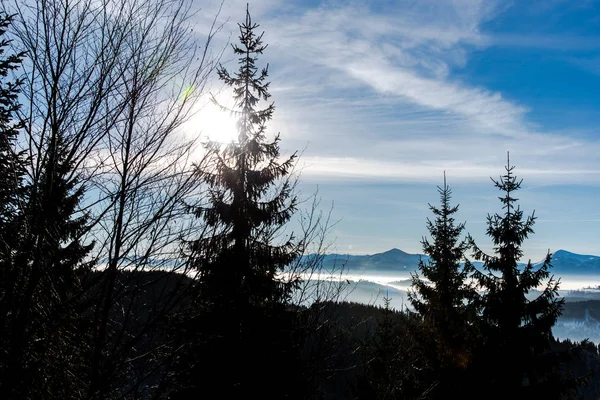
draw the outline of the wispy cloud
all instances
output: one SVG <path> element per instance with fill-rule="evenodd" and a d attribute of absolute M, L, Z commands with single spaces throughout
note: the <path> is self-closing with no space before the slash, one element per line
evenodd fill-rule
<path fill-rule="evenodd" d="M 499 167 L 452 160 L 445 160 L 431 161 L 419 164 L 404 162 L 371 160 L 367 159 L 326 157 L 304 157 L 303 162 L 307 166 L 305 178 L 317 180 L 332 180 L 360 179 L 372 182 L 376 181 L 393 182 L 427 182 L 433 184 L 438 184 L 444 171 L 456 181 L 487 181 L 491 177 L 499 176 L 503 171 Z M 533 182 L 537 185 L 556 183 L 600 184 L 600 170 L 594 169 L 568 169 L 520 168 L 518 172 L 519 176 L 527 176 L 529 183 Z"/>
<path fill-rule="evenodd" d="M 499 46 L 515 48 L 528 48 L 552 50 L 568 53 L 569 52 L 574 52 L 600 50 L 600 36 L 585 36 L 569 34 L 525 34 L 506 33 L 492 35 L 487 39 L 486 44 L 492 46 Z"/>
<path fill-rule="evenodd" d="M 536 100 L 517 98 L 500 84 L 488 87 L 485 80 L 473 80 L 472 60 L 475 52 L 516 50 L 523 53 L 532 50 L 578 56 L 565 63 L 581 60 L 582 52 L 598 51 L 600 42 L 593 36 L 584 39 L 575 32 L 519 32 L 508 29 L 505 34 L 485 30 L 510 14 L 506 4 L 524 8 L 527 13 L 552 12 L 552 7 L 564 7 L 573 2 L 556 2 L 543 9 L 529 9 L 529 2 L 450 0 L 389 1 L 339 0 L 316 1 L 258 0 L 250 4 L 251 13 L 264 30 L 269 47 L 260 62 L 270 62 L 275 117 L 267 130 L 281 133 L 284 152 L 306 149 L 300 159 L 302 182 L 322 184 L 322 195 L 336 201 L 336 216 L 348 218 L 335 227 L 339 245 L 353 247 L 353 251 L 365 253 L 386 250 L 394 246 L 415 252 L 420 251 L 419 237 L 426 233 L 424 222 L 428 215 L 427 202 L 437 202 L 436 188 L 445 170 L 462 206 L 460 212 L 475 237 L 485 237 L 485 224 L 481 223 L 487 212 L 500 207 L 488 177 L 498 177 L 502 172 L 508 150 L 526 187 L 522 194 L 524 210 L 540 209 L 540 222 L 597 219 L 591 199 L 583 195 L 575 206 L 573 201 L 581 187 L 600 186 L 600 142 L 590 126 L 558 129 L 536 116 Z M 585 226 L 569 223 L 540 224 L 539 231 L 528 245 L 533 259 L 539 259 L 549 247 L 585 252 L 597 245 L 584 239 L 600 236 L 600 227 L 581 221 Z M 226 0 L 219 22 L 227 22 L 215 43 L 217 48 L 238 35 L 236 24 L 244 18 L 246 0 Z M 198 31 L 201 35 L 221 1 L 207 0 L 198 16 Z M 200 116 L 193 124 L 197 131 L 220 130 L 224 124 L 217 118 Z M 226 51 L 222 60 L 226 66 L 236 70 L 234 56 Z M 541 190 L 559 184 L 570 185 L 542 197 Z M 590 62 L 579 66 L 594 71 L 596 58 L 585 56 Z M 411 201 L 411 205 L 386 203 L 382 200 Z"/>
<path fill-rule="evenodd" d="M 342 74 L 361 83 L 377 93 L 396 96 L 399 103 L 407 102 L 427 108 L 462 116 L 469 122 L 476 123 L 483 132 L 499 133 L 511 136 L 519 135 L 528 130 L 522 119 L 526 108 L 504 100 L 502 94 L 448 79 L 449 68 L 465 64 L 469 47 L 485 44 L 486 39 L 479 31 L 479 24 L 491 16 L 495 7 L 492 2 L 441 2 L 443 7 L 424 2 L 412 7 L 389 14 L 374 14 L 363 8 L 348 7 L 311 9 L 295 20 L 275 22 L 276 41 L 274 45 L 296 58 L 325 69 L 331 74 Z"/>
<path fill-rule="evenodd" d="M 460 179 L 479 179 L 501 169 L 507 149 L 514 152 L 525 169 L 546 181 L 554 179 L 558 182 L 574 178 L 598 184 L 597 173 L 600 162 L 584 165 L 585 155 L 599 149 L 598 143 L 577 141 L 562 132 L 548 132 L 528 121 L 528 107 L 495 91 L 471 84 L 452 73 L 468 63 L 469 52 L 502 42 L 481 32 L 481 25 L 505 10 L 496 1 L 405 1 L 378 8 L 377 3 L 329 2 L 308 8 L 300 4 L 269 0 L 252 4 L 252 12 L 265 30 L 272 70 L 274 99 L 278 107 L 272 129 L 283 132 L 284 146 L 289 149 L 308 147 L 305 154 L 306 174 L 321 177 L 364 180 L 375 177 L 429 181 L 440 174 L 440 170 L 447 170 Z M 231 16 L 233 21 L 241 20 L 245 4 L 238 1 L 228 1 L 221 17 Z M 232 23 L 227 26 L 235 37 L 236 32 Z"/>

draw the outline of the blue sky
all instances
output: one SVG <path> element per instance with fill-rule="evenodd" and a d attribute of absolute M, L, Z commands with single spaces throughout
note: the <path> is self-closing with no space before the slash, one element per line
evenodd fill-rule
<path fill-rule="evenodd" d="M 334 203 L 333 218 L 339 221 L 330 236 L 338 252 L 360 254 L 384 251 L 395 246 L 409 252 L 421 252 L 420 238 L 427 234 L 424 221 L 431 215 L 426 204 L 439 202 L 436 186 L 442 183 L 444 169 L 460 209 L 457 216 L 485 250 L 491 247 L 486 235 L 485 215 L 499 211 L 498 193 L 489 178 L 502 175 L 508 150 L 517 175 L 524 180 L 519 195 L 521 207 L 527 214 L 535 209 L 538 218 L 533 236 L 524 244 L 525 258 L 541 259 L 547 250 L 563 249 L 584 254 L 600 254 L 600 2 L 588 0 L 498 1 L 455 0 L 369 1 L 315 1 L 263 0 L 250 3 L 251 14 L 265 32 L 264 41 L 270 45 L 260 61 L 270 63 L 271 91 L 277 109 L 269 131 L 281 133 L 283 151 L 303 150 L 301 190 L 309 194 L 318 186 L 323 205 Z M 246 1 L 226 0 L 219 18 L 225 25 L 216 39 L 215 52 L 237 34 L 236 22 L 243 20 Z M 202 36 L 220 3 L 207 1 L 197 16 L 197 32 Z M 231 52 L 226 48 L 222 61 L 227 68 L 236 69 Z M 209 124 L 197 119 L 197 128 L 211 136 Z"/>

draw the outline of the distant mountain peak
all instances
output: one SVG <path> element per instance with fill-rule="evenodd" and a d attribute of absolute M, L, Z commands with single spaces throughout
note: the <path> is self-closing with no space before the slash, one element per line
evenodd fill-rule
<path fill-rule="evenodd" d="M 568 255 L 578 255 L 576 254 L 568 251 L 566 250 L 560 249 L 552 253 L 553 255 L 553 257 Z"/>
<path fill-rule="evenodd" d="M 364 255 L 350 255 L 330 254 L 324 258 L 324 266 L 328 267 L 341 266 L 341 265 L 350 270 L 361 270 L 366 271 L 375 270 L 398 271 L 408 271 L 417 269 L 420 258 L 427 260 L 427 256 L 420 254 L 411 254 L 397 248 L 393 248 L 384 252 Z"/>
<path fill-rule="evenodd" d="M 574 257 L 593 258 L 598 258 L 598 256 L 593 255 L 579 254 L 568 251 L 566 250 L 560 249 L 553 253 L 553 258 L 558 257 L 570 256 Z"/>
<path fill-rule="evenodd" d="M 381 254 L 396 254 L 405 255 L 409 255 L 409 253 L 407 253 L 397 248 L 393 248 Z"/>

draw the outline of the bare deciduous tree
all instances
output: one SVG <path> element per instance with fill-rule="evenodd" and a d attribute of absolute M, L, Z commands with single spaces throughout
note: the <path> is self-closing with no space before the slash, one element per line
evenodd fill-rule
<path fill-rule="evenodd" d="M 182 125 L 194 111 L 197 98 L 204 94 L 220 54 L 211 52 L 213 36 L 221 29 L 215 18 L 207 36 L 199 39 L 192 31 L 192 2 L 188 0 L 72 0 L 3 1 L 2 8 L 15 16 L 14 47 L 25 52 L 22 118 L 25 122 L 20 146 L 28 154 L 27 183 L 33 189 L 43 184 L 45 167 L 57 156 L 70 167 L 61 178 L 83 196 L 69 217 L 88 221 L 75 235 L 60 243 L 62 249 L 76 242 L 94 246 L 76 272 L 78 281 L 70 289 L 68 297 L 56 297 L 27 324 L 44 326 L 45 335 L 56 338 L 44 345 L 45 366 L 38 383 L 51 377 L 57 390 L 39 385 L 22 386 L 19 398 L 34 398 L 44 389 L 47 397 L 100 399 L 150 397 L 178 349 L 166 338 L 164 326 L 173 311 L 186 306 L 190 284 L 189 259 L 182 257 L 180 246 L 193 238 L 213 236 L 199 219 L 190 218 L 190 211 L 203 202 L 200 171 L 215 169 L 207 159 L 195 159 L 195 141 L 183 135 Z M 323 284 L 319 276 L 330 217 L 318 213 L 319 203 L 301 215 L 298 247 L 303 254 L 310 252 L 312 257 L 299 257 L 289 269 L 287 277 L 304 279 L 291 305 L 339 299 L 341 285 Z M 25 279 L 34 291 L 54 296 L 45 283 L 57 288 L 64 283 L 45 269 L 45 278 L 30 268 Z M 315 325 L 322 321 L 321 314 L 311 312 L 309 322 Z M 283 233 L 279 230 L 260 234 L 275 238 Z M 58 155 L 52 146 L 58 140 L 62 144 Z M 69 319 L 55 319 L 58 311 Z M 52 371 L 52 365 L 60 365 L 60 371 Z"/>
<path fill-rule="evenodd" d="M 182 134 L 181 125 L 193 112 L 195 102 L 204 92 L 219 55 L 211 52 L 211 41 L 220 28 L 214 21 L 206 38 L 195 37 L 192 27 L 192 2 L 185 0 L 159 0 L 147 2 L 140 0 L 33 0 L 2 3 L 3 10 L 15 15 L 14 46 L 26 53 L 22 115 L 25 125 L 21 145 L 29 155 L 28 184 L 34 188 L 41 185 L 44 168 L 51 154 L 48 145 L 60 137 L 64 162 L 72 167 L 64 178 L 86 192 L 72 218 L 87 216 L 89 224 L 71 240 L 95 244 L 89 258 L 97 263 L 96 269 L 82 278 L 78 291 L 66 301 L 79 304 L 80 365 L 71 365 L 64 378 L 78 380 L 71 393 L 75 398 L 117 398 L 137 395 L 148 390 L 149 379 L 157 370 L 139 371 L 143 361 L 167 354 L 164 348 L 152 348 L 152 336 L 157 334 L 156 326 L 182 295 L 176 288 L 178 284 L 184 285 L 182 276 L 174 273 L 186 266 L 178 255 L 180 240 L 199 228 L 197 221 L 187 218 L 188 206 L 203 195 L 192 170 L 194 142 Z M 164 271 L 143 279 L 131 272 L 156 270 Z M 160 296 L 149 304 L 143 296 Z"/>

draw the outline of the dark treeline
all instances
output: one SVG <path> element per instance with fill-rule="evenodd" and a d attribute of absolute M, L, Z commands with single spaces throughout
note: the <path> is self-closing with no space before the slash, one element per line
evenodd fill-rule
<path fill-rule="evenodd" d="M 429 206 L 435 218 L 426 222 L 431 237 L 421 240 L 429 259 L 412 278 L 409 309 L 378 308 L 338 301 L 342 284 L 323 283 L 317 278 L 322 269 L 319 263 L 326 251 L 327 217 L 319 213 L 317 200 L 307 212 L 296 192 L 295 155 L 281 156 L 278 135 L 270 140 L 266 128 L 275 110 L 269 94 L 268 64 L 258 64 L 267 45 L 248 11 L 232 49 L 238 64 L 237 72 L 222 67 L 210 44 L 220 27 L 214 22 L 201 47 L 190 31 L 191 3 L 177 0 L 77 0 L 70 2 L 42 0 L 2 4 L 0 27 L 0 399 L 159 399 L 226 398 L 299 399 L 598 398 L 600 386 L 594 376 L 600 369 L 598 349 L 594 344 L 555 340 L 551 331 L 565 304 L 558 296 L 559 281 L 551 275 L 550 253 L 541 267 L 518 268 L 522 244 L 533 231 L 535 216 L 524 217 L 514 195 L 521 185 L 509 160 L 497 185 L 502 212 L 488 216 L 488 232 L 494 252 L 486 255 L 453 217 L 457 211 L 444 175 L 440 206 Z M 214 103 L 237 120 L 238 138 L 228 143 L 206 142 L 194 153 L 196 143 L 180 132 L 214 73 L 233 94 L 233 108 Z M 285 231 L 291 220 L 300 216 L 297 233 Z M 542 286 L 541 295 L 530 301 L 524 295 Z M 484 261 L 483 269 L 475 269 L 466 256 Z"/>

